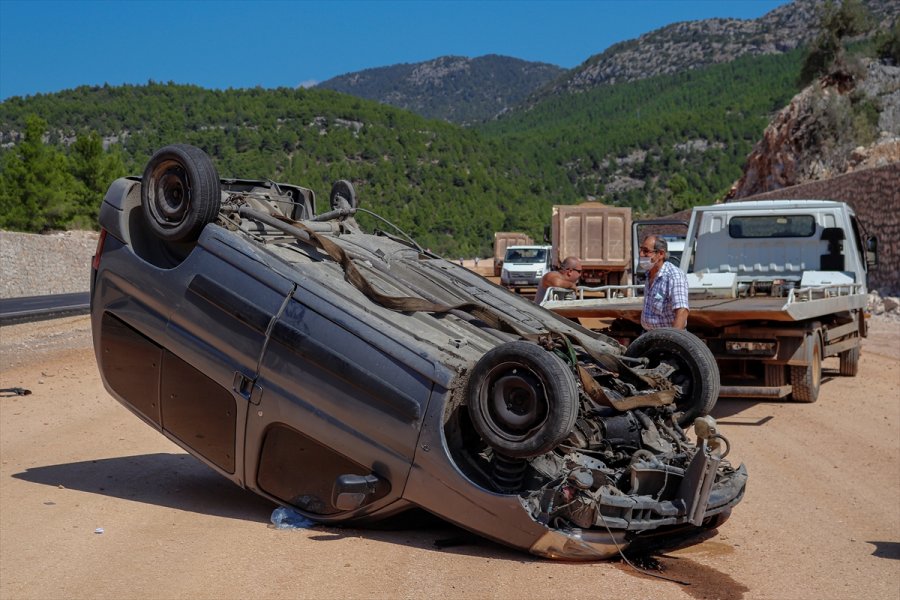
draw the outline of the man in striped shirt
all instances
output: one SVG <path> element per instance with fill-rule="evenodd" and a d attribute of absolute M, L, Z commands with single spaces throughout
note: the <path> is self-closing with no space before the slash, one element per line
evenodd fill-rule
<path fill-rule="evenodd" d="M 689 312 L 687 279 L 685 273 L 667 261 L 667 241 L 654 235 L 649 235 L 640 243 L 639 256 L 640 265 L 648 275 L 644 290 L 644 303 L 641 319 L 642 327 L 646 330 L 667 327 L 685 329 Z"/>

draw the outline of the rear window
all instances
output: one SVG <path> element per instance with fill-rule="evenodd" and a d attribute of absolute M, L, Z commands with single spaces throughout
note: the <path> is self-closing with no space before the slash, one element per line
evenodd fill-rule
<path fill-rule="evenodd" d="M 734 217 L 729 221 L 728 230 L 731 238 L 773 238 L 796 237 L 812 237 L 816 231 L 816 225 L 815 218 L 811 215 L 770 215 L 768 216 L 742 216 Z"/>

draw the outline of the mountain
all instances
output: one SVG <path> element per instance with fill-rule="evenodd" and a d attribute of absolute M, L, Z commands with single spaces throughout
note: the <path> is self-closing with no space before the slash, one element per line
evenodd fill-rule
<path fill-rule="evenodd" d="M 579 199 L 596 199 L 608 203 L 630 206 L 645 214 L 666 214 L 723 196 L 741 174 L 741 167 L 775 111 L 782 108 L 797 92 L 802 53 L 798 50 L 788 54 L 757 56 L 747 55 L 729 63 L 636 81 L 598 86 L 580 93 L 548 96 L 527 111 L 513 111 L 499 119 L 474 128 L 484 136 L 564 172 Z"/>
<path fill-rule="evenodd" d="M 475 58 L 445 56 L 424 62 L 375 68 L 339 76 L 320 83 L 316 87 L 340 92 L 402 108 L 428 118 L 440 119 L 459 124 L 470 124 L 486 120 L 521 102 L 531 93 L 564 73 L 564 69 L 550 64 L 533 62 L 497 55 L 487 55 Z"/>
<path fill-rule="evenodd" d="M 438 57 L 430 61 L 381 67 L 342 75 L 321 83 L 317 86 L 406 109 L 428 118 L 437 118 L 464 125 L 472 125 L 511 111 L 528 109 L 549 96 L 586 91 L 602 85 L 629 82 L 732 62 L 742 56 L 759 56 L 789 53 L 808 44 L 817 34 L 821 14 L 827 0 L 793 0 L 754 20 L 719 18 L 676 23 L 614 45 L 599 54 L 590 57 L 577 67 L 568 71 L 556 66 L 494 55 L 471 59 L 453 56 Z M 854 0 L 867 9 L 876 23 L 888 24 L 900 14 L 900 7 L 896 0 Z"/>
<path fill-rule="evenodd" d="M 569 76 L 547 91 L 551 93 L 578 92 L 605 84 L 627 82 L 730 62 L 741 56 L 783 53 L 795 49 L 812 38 L 817 20 L 811 2 L 797 1 L 782 6 L 755 20 L 727 19 L 719 18 L 677 23 L 650 32 L 634 39 L 615 44 L 602 53 L 591 57 L 571 72 Z"/>

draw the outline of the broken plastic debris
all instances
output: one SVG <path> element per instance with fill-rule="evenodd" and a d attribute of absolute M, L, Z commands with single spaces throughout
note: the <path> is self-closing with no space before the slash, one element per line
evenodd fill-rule
<path fill-rule="evenodd" d="M 10 396 L 22 396 L 29 395 L 33 392 L 31 390 L 19 387 L 13 387 L 11 388 L 4 388 L 0 389 L 0 395 L 5 397 Z"/>
<path fill-rule="evenodd" d="M 313 525 L 313 521 L 301 515 L 292 509 L 284 507 L 278 507 L 273 512 L 270 519 L 275 529 L 296 529 L 307 528 Z"/>
<path fill-rule="evenodd" d="M 104 532 L 104 528 L 100 527 L 99 527 L 94 530 L 95 535 L 96 534 L 103 534 Z"/>

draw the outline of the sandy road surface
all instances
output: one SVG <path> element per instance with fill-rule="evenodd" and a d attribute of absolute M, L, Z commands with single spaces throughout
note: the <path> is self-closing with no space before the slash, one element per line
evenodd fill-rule
<path fill-rule="evenodd" d="M 29 598 L 632 598 L 893 599 L 900 594 L 900 324 L 874 321 L 857 378 L 838 378 L 836 362 L 829 361 L 819 403 L 807 404 L 721 400 L 714 413 L 734 448 L 730 459 L 749 465 L 748 494 L 716 536 L 662 557 L 666 575 L 692 583 L 689 587 L 640 575 L 621 563 L 566 564 L 546 561 L 476 539 L 440 550 L 434 541 L 463 535 L 456 528 L 435 525 L 387 531 L 323 528 L 283 532 L 266 527 L 274 506 L 219 477 L 131 415 L 104 391 L 93 360 L 87 316 L 1 328 L 0 389 L 18 386 L 34 391 L 29 396 L 0 396 L 0 599 Z"/>

